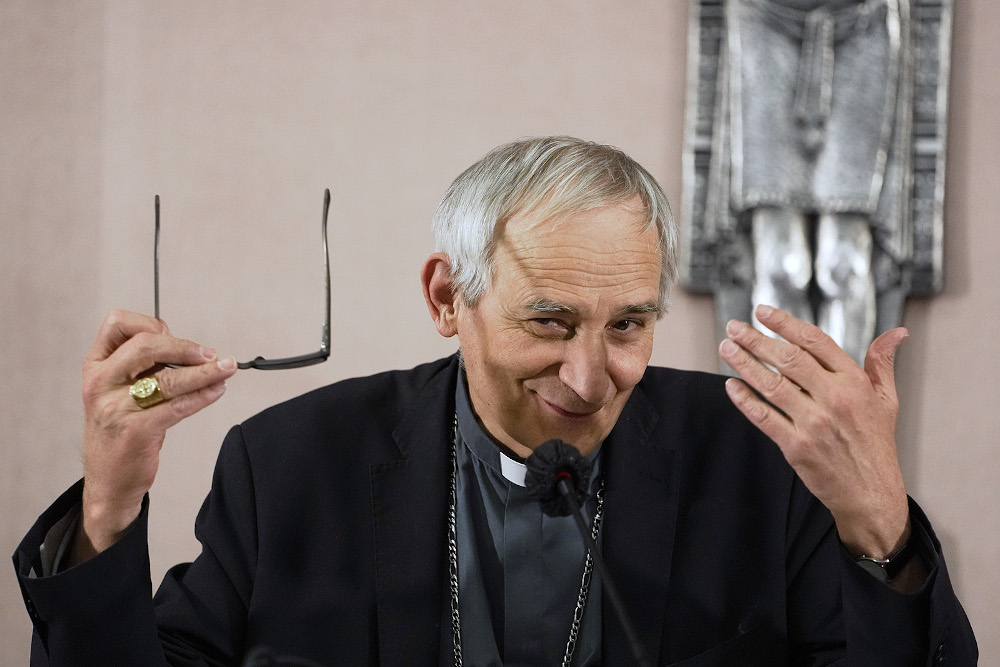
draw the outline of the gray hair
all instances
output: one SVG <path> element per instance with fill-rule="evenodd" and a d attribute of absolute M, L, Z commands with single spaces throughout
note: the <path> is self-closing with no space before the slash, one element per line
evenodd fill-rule
<path fill-rule="evenodd" d="M 676 276 L 678 232 L 665 195 L 657 182 L 641 165 L 617 148 L 563 136 L 523 139 L 497 147 L 455 179 L 439 204 L 432 223 L 437 251 L 445 253 L 451 261 L 453 288 L 469 306 L 475 306 L 492 282 L 494 253 L 507 221 L 520 214 L 536 213 L 544 219 L 560 218 L 597 208 L 619 204 L 639 196 L 644 206 L 643 231 L 654 224 L 658 232 L 661 263 L 658 304 L 663 315 Z"/>

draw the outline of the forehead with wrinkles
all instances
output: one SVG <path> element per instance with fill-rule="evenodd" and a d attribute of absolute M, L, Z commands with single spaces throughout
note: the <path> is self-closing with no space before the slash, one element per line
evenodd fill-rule
<path fill-rule="evenodd" d="M 602 300 L 642 296 L 641 300 L 630 305 L 646 308 L 648 300 L 655 305 L 660 266 L 659 242 L 656 230 L 645 225 L 640 203 L 631 201 L 624 204 L 602 208 L 553 220 L 540 220 L 532 215 L 518 216 L 509 221 L 497 247 L 494 286 L 507 293 L 517 292 L 519 301 L 534 303 L 537 310 L 568 310 L 573 305 L 563 299 L 598 298 Z M 640 294 L 651 289 L 652 295 Z"/>

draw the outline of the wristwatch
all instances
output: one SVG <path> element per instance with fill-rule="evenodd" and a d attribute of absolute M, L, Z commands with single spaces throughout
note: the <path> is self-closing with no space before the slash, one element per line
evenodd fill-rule
<path fill-rule="evenodd" d="M 864 555 L 856 559 L 856 563 L 874 577 L 884 583 L 890 583 L 910 561 L 916 550 L 916 541 L 912 535 L 909 540 L 896 552 L 885 559 L 879 559 Z"/>

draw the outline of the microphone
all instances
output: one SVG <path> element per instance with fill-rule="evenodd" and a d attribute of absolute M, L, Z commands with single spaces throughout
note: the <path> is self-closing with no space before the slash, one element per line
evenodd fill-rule
<path fill-rule="evenodd" d="M 591 464 L 583 458 L 575 447 L 555 438 L 540 445 L 525 461 L 527 469 L 525 480 L 528 493 L 539 501 L 543 513 L 549 516 L 573 516 L 589 553 L 598 572 L 616 615 L 629 643 L 633 656 L 640 667 L 647 667 L 651 664 L 598 547 L 587 527 L 581 509 L 589 495 L 588 490 L 592 468 Z"/>
<path fill-rule="evenodd" d="M 589 496 L 588 490 L 592 468 L 590 462 L 580 456 L 579 452 L 575 447 L 560 440 L 550 440 L 534 450 L 526 461 L 526 470 L 525 482 L 529 494 L 540 502 L 542 512 L 551 517 L 566 516 L 572 514 L 572 506 L 568 499 L 571 494 L 579 505 L 584 504 Z"/>

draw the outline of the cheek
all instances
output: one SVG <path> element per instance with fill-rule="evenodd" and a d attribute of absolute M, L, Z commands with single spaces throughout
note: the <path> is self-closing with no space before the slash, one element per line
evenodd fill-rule
<path fill-rule="evenodd" d="M 616 350 L 609 354 L 608 365 L 608 371 L 614 384 L 620 392 L 629 391 L 640 381 L 648 365 L 652 350 L 651 339 L 648 343 L 644 342 L 630 347 Z"/>
<path fill-rule="evenodd" d="M 523 379 L 531 365 L 531 352 L 514 336 L 500 334 L 492 337 L 488 340 L 482 350 L 483 362 L 485 366 L 502 375 L 514 379 Z"/>
<path fill-rule="evenodd" d="M 560 359 L 560 346 L 534 337 L 522 328 L 514 326 L 497 327 L 489 336 L 481 338 L 479 351 L 486 366 L 512 380 L 524 380 L 535 377 L 554 364 Z"/>
<path fill-rule="evenodd" d="M 481 328 L 471 335 L 467 334 L 465 340 L 461 340 L 463 354 L 467 368 L 471 369 L 476 375 L 491 379 L 492 389 L 490 393 L 495 396 L 516 393 L 516 384 L 537 374 L 540 367 L 544 368 L 544 361 L 537 346 L 526 344 L 524 337 L 508 330 L 495 330 L 489 335 L 480 335 Z"/>

